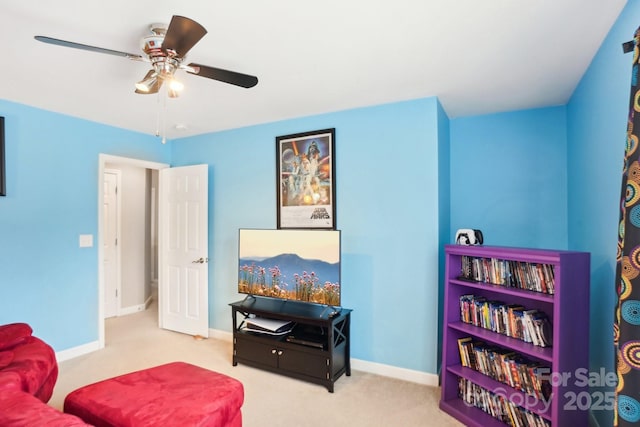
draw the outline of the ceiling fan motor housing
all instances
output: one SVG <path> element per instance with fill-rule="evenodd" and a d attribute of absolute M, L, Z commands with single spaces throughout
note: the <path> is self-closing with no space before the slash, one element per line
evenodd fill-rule
<path fill-rule="evenodd" d="M 164 39 L 164 34 L 160 35 L 156 34 L 153 34 L 146 36 L 142 39 L 141 44 L 141 48 L 146 54 L 151 56 L 159 54 L 162 54 L 162 43 Z"/>
<path fill-rule="evenodd" d="M 164 24 L 152 24 L 151 27 L 153 34 L 147 36 L 142 39 L 142 49 L 148 57 L 152 64 L 155 71 L 160 78 L 167 78 L 172 76 L 179 67 L 183 58 L 179 58 L 170 54 L 170 50 L 168 55 L 162 48 L 162 43 L 163 43 L 166 31 L 166 26 L 161 26 Z"/>

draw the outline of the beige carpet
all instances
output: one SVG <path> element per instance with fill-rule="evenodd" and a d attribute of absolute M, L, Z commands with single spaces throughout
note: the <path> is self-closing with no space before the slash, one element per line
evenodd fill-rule
<path fill-rule="evenodd" d="M 422 426 L 462 426 L 457 421 L 438 409 L 439 389 L 353 370 L 351 376 L 343 376 L 335 383 L 335 393 L 329 393 L 325 387 L 289 378 L 241 365 L 233 367 L 231 362 L 232 346 L 230 342 L 212 339 L 198 341 L 189 336 L 157 328 L 157 308 L 153 305 L 147 311 L 117 318 L 108 319 L 106 323 L 106 347 L 99 351 L 60 363 L 60 375 L 50 405 L 62 410 L 64 397 L 74 389 L 93 382 L 136 370 L 174 361 L 184 361 L 234 377 L 243 383 L 245 390 L 245 402 L 242 408 L 244 427 L 295 427 Z"/>

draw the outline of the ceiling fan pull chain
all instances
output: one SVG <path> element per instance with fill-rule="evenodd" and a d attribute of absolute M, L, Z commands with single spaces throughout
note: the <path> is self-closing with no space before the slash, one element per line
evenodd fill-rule
<path fill-rule="evenodd" d="M 156 128 L 155 135 L 156 137 L 160 137 L 160 113 L 161 109 L 160 108 L 160 91 L 158 91 L 157 95 L 156 93 L 157 99 L 157 105 L 156 124 Z"/>
<path fill-rule="evenodd" d="M 165 92 L 161 97 L 162 100 L 161 117 L 162 141 L 161 139 L 162 144 L 166 144 L 166 127 L 167 105 L 167 99 L 168 95 L 166 85 L 163 85 L 162 90 Z M 159 91 L 159 97 L 160 95 L 160 91 Z"/>
<path fill-rule="evenodd" d="M 162 137 L 162 143 L 165 144 L 166 142 L 166 94 L 163 93 L 163 88 L 161 87 L 157 94 L 157 107 L 156 128 L 155 137 Z"/>

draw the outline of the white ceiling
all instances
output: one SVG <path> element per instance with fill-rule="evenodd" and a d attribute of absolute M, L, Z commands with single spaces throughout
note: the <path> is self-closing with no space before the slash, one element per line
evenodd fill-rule
<path fill-rule="evenodd" d="M 437 96 L 450 118 L 565 104 L 627 0 L 267 0 L 106 0 L 1 0 L 0 5 L 0 32 L 4 40 L 0 78 L 0 98 L 144 133 L 156 134 L 158 113 L 165 98 L 134 94 L 134 83 L 142 79 L 150 65 L 114 56 L 45 44 L 34 40 L 36 34 L 132 53 L 139 53 L 140 38 L 147 34 L 149 23 L 169 22 L 173 14 L 193 18 L 209 31 L 189 53 L 187 60 L 258 76 L 259 84 L 250 90 L 179 72 L 185 88 L 180 98 L 167 100 L 166 134 L 169 139 L 382 103 Z"/>

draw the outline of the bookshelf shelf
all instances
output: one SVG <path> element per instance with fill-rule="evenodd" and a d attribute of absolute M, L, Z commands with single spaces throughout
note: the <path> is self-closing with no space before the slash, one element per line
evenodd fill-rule
<path fill-rule="evenodd" d="M 506 295 L 514 295 L 522 298 L 545 302 L 552 304 L 553 302 L 553 295 L 521 289 L 514 289 L 503 286 L 488 283 L 457 279 L 452 279 L 450 282 L 451 285 L 455 285 L 464 286 L 471 289 L 490 290 Z"/>
<path fill-rule="evenodd" d="M 449 367 L 448 366 L 448 371 L 461 378 L 467 379 L 494 393 L 500 394 L 504 393 L 508 386 L 498 381 L 492 379 L 472 369 L 458 365 L 454 365 Z M 538 414 L 543 418 L 548 419 L 550 415 L 545 409 L 545 402 L 536 399 L 532 396 L 518 390 L 510 390 L 511 395 L 516 401 L 523 402 L 522 406 Z"/>
<path fill-rule="evenodd" d="M 478 340 L 498 345 L 502 347 L 512 349 L 521 354 L 525 355 L 549 362 L 553 362 L 553 354 L 552 347 L 539 347 L 532 344 L 524 342 L 516 338 L 506 336 L 481 328 L 458 321 L 449 324 L 448 328 L 462 332 L 462 336 L 472 336 L 477 338 Z"/>
<path fill-rule="evenodd" d="M 588 389 L 580 388 L 574 377 L 577 369 L 588 369 L 589 294 L 590 280 L 590 254 L 583 252 L 501 247 L 448 245 L 445 248 L 445 286 L 441 409 L 469 426 L 504 426 L 511 422 L 505 414 L 504 422 L 493 417 L 490 412 L 499 412 L 495 407 L 501 399 L 509 401 L 509 417 L 523 417 L 522 425 L 545 425 L 557 427 L 588 424 L 588 413 L 584 410 L 566 410 L 566 404 L 579 393 Z M 547 318 L 551 326 L 551 346 L 543 347 L 462 321 L 461 297 L 470 295 L 477 299 L 524 307 L 528 310 L 535 310 Z M 541 365 L 546 369 L 545 376 L 551 387 L 550 402 L 534 396 L 468 367 L 468 363 L 462 363 L 458 340 L 469 339 L 475 344 L 488 346 Z M 491 322 L 507 322 L 506 318 L 494 317 Z M 501 284 L 486 283 L 488 278 L 502 282 Z M 566 381 L 555 381 L 563 374 Z M 518 281 L 512 280 L 511 275 L 518 275 Z M 477 268 L 482 280 L 472 280 L 478 276 Z M 470 263 L 475 263 L 472 274 Z M 499 363 L 493 359 L 488 363 Z M 508 266 L 506 274 L 503 268 Z"/>

